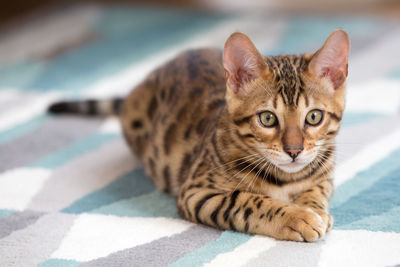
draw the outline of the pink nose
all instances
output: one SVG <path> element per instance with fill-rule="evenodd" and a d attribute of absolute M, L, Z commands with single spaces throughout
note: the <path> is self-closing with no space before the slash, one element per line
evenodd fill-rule
<path fill-rule="evenodd" d="M 293 160 L 294 161 L 295 159 L 301 152 L 304 148 L 301 146 L 286 146 L 285 145 L 284 150 Z"/>

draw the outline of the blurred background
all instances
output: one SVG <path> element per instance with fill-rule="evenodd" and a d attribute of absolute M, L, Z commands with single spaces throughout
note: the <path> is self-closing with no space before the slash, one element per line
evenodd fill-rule
<path fill-rule="evenodd" d="M 345 0 L 329 1 L 307 0 L 296 1 L 294 0 L 253 0 L 249 1 L 231 0 L 146 0 L 139 1 L 131 0 L 118 1 L 106 0 L 102 1 L 86 1 L 87 3 L 114 4 L 145 4 L 192 8 L 207 10 L 220 10 L 224 11 L 228 10 L 232 11 L 255 10 L 261 9 L 279 11 L 310 12 L 308 11 L 334 13 L 338 12 L 357 13 L 366 13 L 380 15 L 399 16 L 399 0 Z M 75 2 L 75 4 L 85 2 L 83 1 L 38 0 L 17 0 L 10 3 L 3 3 L 0 15 L 2 23 L 9 21 L 17 17 L 41 8 L 66 4 Z"/>

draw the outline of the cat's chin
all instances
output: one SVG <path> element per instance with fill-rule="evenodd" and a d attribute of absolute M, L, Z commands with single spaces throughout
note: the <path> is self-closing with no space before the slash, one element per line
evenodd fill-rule
<path fill-rule="evenodd" d="M 276 165 L 283 171 L 287 173 L 295 173 L 300 171 L 304 169 L 307 165 L 308 164 L 296 162 L 290 162 L 292 163 L 280 164 Z"/>

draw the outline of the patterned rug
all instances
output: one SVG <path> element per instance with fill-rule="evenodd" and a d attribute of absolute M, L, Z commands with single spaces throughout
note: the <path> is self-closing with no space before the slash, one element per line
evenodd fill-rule
<path fill-rule="evenodd" d="M 400 263 L 400 23 L 382 18 L 348 16 L 330 17 L 282 15 L 273 13 L 223 14 L 139 7 L 108 7 L 86 5 L 68 7 L 39 15 L 0 35 L 0 266 L 213 266 L 394 266 Z M 119 96 L 124 95 L 151 70 L 180 51 L 193 47 L 216 46 L 221 48 L 228 35 L 237 29 L 247 33 L 264 54 L 314 52 L 335 28 L 343 28 L 350 34 L 352 45 L 350 61 L 346 112 L 338 142 L 338 163 L 335 176 L 336 191 L 330 208 L 335 220 L 334 230 L 323 239 L 314 243 L 284 242 L 265 237 L 218 230 L 186 222 L 177 215 L 174 199 L 157 191 L 146 177 L 138 160 L 130 153 L 121 136 L 119 125 L 115 119 L 91 119 L 75 117 L 51 117 L 45 113 L 46 106 L 56 99 Z"/>

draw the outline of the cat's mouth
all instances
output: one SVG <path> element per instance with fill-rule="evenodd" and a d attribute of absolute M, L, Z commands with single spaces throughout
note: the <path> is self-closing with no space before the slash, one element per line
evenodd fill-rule
<path fill-rule="evenodd" d="M 315 153 L 314 153 L 310 151 L 304 151 L 304 152 L 300 154 L 297 158 L 293 160 L 285 154 L 283 153 L 276 155 L 272 156 L 266 156 L 266 158 L 268 158 L 270 162 L 282 171 L 288 173 L 294 173 L 299 172 L 305 168 L 314 161 L 315 157 Z"/>
<path fill-rule="evenodd" d="M 299 157 L 294 160 L 283 160 L 280 162 L 278 161 L 275 165 L 283 171 L 287 173 L 295 173 L 300 171 L 307 167 L 315 158 L 315 156 L 311 154 L 307 153 L 306 155 L 303 155 Z"/>
<path fill-rule="evenodd" d="M 307 165 L 305 163 L 301 163 L 297 161 L 291 161 L 293 162 L 283 164 L 279 164 L 279 166 L 286 167 L 298 167 Z"/>
<path fill-rule="evenodd" d="M 277 164 L 278 167 L 285 172 L 290 173 L 294 173 L 300 171 L 305 168 L 308 164 L 304 162 L 294 161 L 293 162 L 280 164 Z"/>

